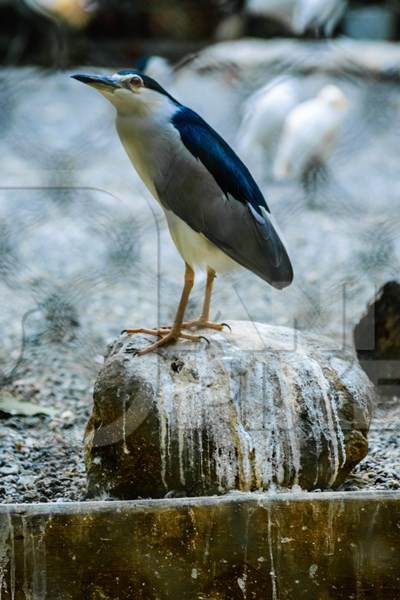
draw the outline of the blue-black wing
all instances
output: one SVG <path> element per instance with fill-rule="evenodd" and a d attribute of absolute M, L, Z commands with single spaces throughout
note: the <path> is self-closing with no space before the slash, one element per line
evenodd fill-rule
<path fill-rule="evenodd" d="M 174 168 L 167 179 L 168 183 L 158 190 L 161 202 L 181 218 L 196 231 L 200 232 L 232 258 L 276 287 L 281 288 L 290 284 L 293 278 L 292 266 L 285 248 L 271 221 L 270 211 L 260 190 L 248 169 L 225 141 L 197 114 L 188 108 L 180 106 L 171 122 L 178 132 L 184 145 L 191 155 L 204 166 L 210 177 L 204 177 L 204 169 L 189 169 L 183 156 L 175 156 Z"/>

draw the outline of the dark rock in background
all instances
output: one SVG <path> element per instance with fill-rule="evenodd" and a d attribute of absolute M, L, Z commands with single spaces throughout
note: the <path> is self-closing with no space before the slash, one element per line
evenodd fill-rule
<path fill-rule="evenodd" d="M 352 469 L 367 453 L 367 437 L 374 394 L 373 388 L 353 357 L 333 350 L 328 339 L 256 323 L 231 321 L 232 333 L 209 334 L 210 344 L 192 345 L 185 343 L 142 357 L 135 357 L 133 352 L 149 343 L 145 336 L 122 336 L 112 347 L 95 385 L 94 406 L 86 434 L 86 461 L 89 497 L 108 495 L 118 498 L 161 497 L 167 494 L 193 496 L 225 493 L 231 490 L 244 491 L 297 486 L 307 489 L 334 487 L 340 484 Z"/>
<path fill-rule="evenodd" d="M 354 343 L 361 365 L 372 381 L 378 386 L 379 392 L 385 395 L 400 395 L 400 284 L 395 281 L 391 281 L 384 285 L 370 304 L 366 314 L 354 328 Z"/>

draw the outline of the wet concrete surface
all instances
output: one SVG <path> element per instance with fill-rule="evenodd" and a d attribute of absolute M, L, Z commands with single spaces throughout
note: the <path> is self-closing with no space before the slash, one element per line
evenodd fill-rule
<path fill-rule="evenodd" d="M 149 600 L 156 599 L 261 600 L 298 599 L 317 600 L 394 599 L 399 597 L 400 585 L 400 505 L 398 493 L 378 493 L 266 494 L 231 494 L 221 497 L 104 503 L 100 502 L 0 507 L 0 592 L 5 600 L 24 598 L 62 600 Z"/>

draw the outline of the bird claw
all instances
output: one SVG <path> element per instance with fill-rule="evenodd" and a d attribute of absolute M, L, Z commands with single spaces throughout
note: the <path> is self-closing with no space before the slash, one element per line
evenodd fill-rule
<path fill-rule="evenodd" d="M 181 327 L 176 329 L 172 326 L 168 327 L 160 327 L 152 329 L 148 328 L 129 329 L 125 329 L 120 333 L 130 335 L 139 334 L 150 335 L 161 338 L 143 350 L 127 349 L 126 352 L 138 356 L 151 352 L 161 347 L 177 342 L 179 339 L 193 341 L 198 341 L 203 340 L 210 346 L 210 340 L 206 336 L 200 335 L 192 335 L 181 330 L 194 328 L 201 329 L 212 329 L 218 331 L 222 331 L 224 327 L 232 331 L 230 326 L 226 323 L 215 323 L 199 319 L 197 320 L 182 323 Z"/>
<path fill-rule="evenodd" d="M 133 354 L 131 355 L 136 356 L 138 352 L 138 349 L 136 348 L 128 348 L 130 347 L 126 348 L 124 352 L 128 354 Z"/>
<path fill-rule="evenodd" d="M 165 328 L 160 328 L 150 329 L 146 328 L 134 329 L 127 329 L 123 331 L 130 335 L 140 333 L 147 335 L 151 335 L 161 338 L 142 350 L 137 350 L 133 348 L 128 348 L 124 351 L 133 355 L 134 356 L 141 356 L 162 347 L 176 342 L 180 339 L 197 342 L 203 339 L 209 344 L 209 340 L 205 336 L 192 335 L 184 332 L 178 329 L 176 331 L 173 327 Z"/>

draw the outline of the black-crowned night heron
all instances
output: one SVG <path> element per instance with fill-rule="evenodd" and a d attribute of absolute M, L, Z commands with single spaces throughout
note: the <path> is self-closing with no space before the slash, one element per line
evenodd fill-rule
<path fill-rule="evenodd" d="M 197 114 L 177 101 L 153 79 L 136 70 L 123 70 L 111 76 L 76 74 L 74 78 L 93 87 L 105 96 L 116 109 L 116 125 L 119 136 L 132 163 L 148 189 L 164 210 L 172 238 L 185 263 L 185 283 L 173 326 L 154 329 L 131 329 L 126 332 L 151 334 L 161 338 L 139 353 L 143 354 L 182 338 L 197 341 L 202 337 L 186 333 L 186 329 L 199 328 L 223 329 L 223 324 L 211 322 L 209 314 L 213 283 L 216 273 L 242 266 L 248 269 L 278 289 L 288 286 L 293 278 L 292 266 L 285 248 L 271 220 L 271 214 L 262 194 L 249 171 L 225 141 Z M 203 308 L 199 320 L 184 322 L 185 311 L 194 282 L 194 274 L 196 267 L 207 270 L 207 280 Z"/>

